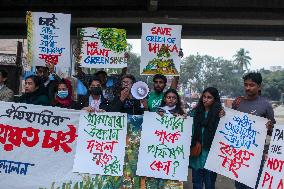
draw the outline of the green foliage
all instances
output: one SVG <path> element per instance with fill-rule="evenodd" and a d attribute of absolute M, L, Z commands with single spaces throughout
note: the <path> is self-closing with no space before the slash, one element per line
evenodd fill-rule
<path fill-rule="evenodd" d="M 115 52 L 119 53 L 123 52 L 127 50 L 126 33 L 126 31 L 122 29 L 110 28 L 98 28 L 98 31 L 99 37 L 104 47 L 112 50 Z"/>
<path fill-rule="evenodd" d="M 211 56 L 206 55 L 202 56 L 197 54 L 196 56 L 194 55 L 185 58 L 182 62 L 181 77 L 180 81 L 184 88 L 191 85 L 191 89 L 200 93 L 207 87 L 211 86 L 216 87 L 219 91 L 221 95 L 228 95 L 233 97 L 241 95 L 243 92 L 243 86 L 241 76 L 242 74 L 237 70 L 235 65 L 231 61 L 220 58 L 215 58 Z"/>
<path fill-rule="evenodd" d="M 168 58 L 171 56 L 169 50 L 166 46 L 167 45 L 162 45 L 161 49 L 160 50 L 157 55 L 158 58 L 163 58 L 161 57 Z"/>
<path fill-rule="evenodd" d="M 262 74 L 263 78 L 263 86 L 262 95 L 272 100 L 278 101 L 281 97 L 281 93 L 283 93 L 284 91 L 284 71 L 280 71 L 272 72 L 271 71 L 262 69 L 260 72 Z"/>

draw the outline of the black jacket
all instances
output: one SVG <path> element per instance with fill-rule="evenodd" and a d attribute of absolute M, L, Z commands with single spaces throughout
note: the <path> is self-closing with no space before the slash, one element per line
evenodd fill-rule
<path fill-rule="evenodd" d="M 81 110 L 82 108 L 90 106 L 89 105 L 89 95 L 85 95 L 87 96 L 80 96 L 80 97 L 73 107 L 73 108 L 77 110 Z M 110 105 L 108 101 L 102 96 L 104 95 L 101 95 L 101 102 L 99 108 L 105 110 L 107 112 L 111 111 L 110 110 Z"/>
<path fill-rule="evenodd" d="M 26 93 L 19 97 L 15 99 L 15 102 L 30 104 L 38 105 L 42 105 L 46 106 L 50 105 L 50 103 L 47 96 L 45 94 L 43 90 L 41 89 L 37 89 L 37 90 L 31 93 Z"/>
<path fill-rule="evenodd" d="M 126 113 L 132 115 L 140 115 L 144 114 L 144 108 L 141 108 L 141 105 L 140 100 L 134 99 L 127 99 L 124 101 L 123 102 L 121 101 L 119 96 L 116 96 L 112 102 L 110 111 L 113 112 L 117 112 Z"/>
<path fill-rule="evenodd" d="M 194 112 L 193 132 L 193 134 L 191 146 L 192 147 L 194 146 L 196 142 L 198 142 L 202 144 L 202 148 L 209 150 L 211 148 L 212 142 L 214 138 L 219 122 L 220 121 L 219 114 L 216 112 L 212 114 L 212 112 L 209 112 L 207 118 L 205 118 L 205 112 Z M 202 128 L 204 128 L 204 132 L 202 134 Z M 203 144 L 202 141 L 202 137 L 203 139 Z"/>

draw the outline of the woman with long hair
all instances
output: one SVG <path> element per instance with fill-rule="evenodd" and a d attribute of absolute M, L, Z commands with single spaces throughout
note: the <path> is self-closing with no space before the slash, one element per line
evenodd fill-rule
<path fill-rule="evenodd" d="M 193 111 L 193 133 L 191 145 L 191 149 L 190 166 L 192 169 L 192 180 L 194 189 L 203 189 L 203 185 L 205 185 L 205 189 L 215 189 L 215 182 L 218 174 L 204 168 L 204 166 L 208 156 L 216 130 L 218 126 L 220 118 L 220 114 L 222 117 L 222 108 L 219 93 L 217 89 L 213 87 L 209 87 L 204 90 L 200 99 L 196 107 Z"/>
<path fill-rule="evenodd" d="M 182 105 L 181 100 L 179 95 L 175 89 L 169 88 L 164 94 L 160 107 L 158 107 L 157 112 L 160 116 L 162 116 L 166 114 L 170 114 L 176 116 L 182 116 L 186 117 L 185 111 L 182 109 Z M 148 177 L 146 180 L 146 184 L 147 186 L 151 185 L 152 186 L 155 188 L 175 188 L 180 189 L 178 188 L 183 188 L 183 183 L 179 181 L 169 180 L 165 179 L 161 179 Z"/>
<path fill-rule="evenodd" d="M 179 95 L 175 89 L 168 89 L 165 93 L 162 101 L 160 106 L 157 111 L 160 115 L 166 114 L 181 115 L 185 115 L 185 113 L 183 109 L 182 110 L 182 105 L 181 100 Z"/>

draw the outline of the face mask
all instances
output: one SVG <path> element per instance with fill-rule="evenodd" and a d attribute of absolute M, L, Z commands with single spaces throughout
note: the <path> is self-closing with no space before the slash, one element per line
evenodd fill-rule
<path fill-rule="evenodd" d="M 101 95 L 102 94 L 102 90 L 101 87 L 94 87 L 90 88 L 89 92 L 90 90 L 90 94 L 95 95 Z"/>
<path fill-rule="evenodd" d="M 49 80 L 51 81 L 55 80 L 54 75 L 52 74 L 49 75 Z"/>
<path fill-rule="evenodd" d="M 68 91 L 58 91 L 57 96 L 62 99 L 65 99 L 68 95 Z"/>

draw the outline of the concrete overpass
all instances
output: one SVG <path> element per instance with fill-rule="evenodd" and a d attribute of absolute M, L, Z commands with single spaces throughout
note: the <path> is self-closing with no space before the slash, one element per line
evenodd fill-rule
<path fill-rule="evenodd" d="M 47 0 L 0 0 L 0 38 L 22 38 L 26 36 L 25 12 L 28 10 L 35 11 L 57 12 L 70 13 L 72 14 L 71 34 L 76 37 L 76 29 L 79 27 L 93 26 L 100 27 L 117 27 L 126 29 L 128 38 L 140 38 L 141 32 L 141 22 L 148 22 L 175 24 L 179 24 L 183 25 L 182 38 L 198 38 L 229 39 L 256 39 L 279 40 L 284 40 L 284 0 Z"/>

